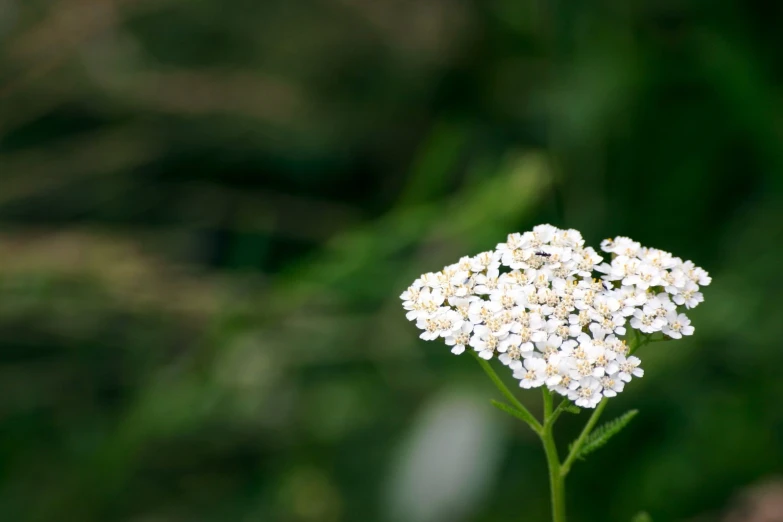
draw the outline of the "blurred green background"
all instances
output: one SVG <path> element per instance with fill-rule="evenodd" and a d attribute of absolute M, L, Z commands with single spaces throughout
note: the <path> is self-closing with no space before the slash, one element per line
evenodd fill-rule
<path fill-rule="evenodd" d="M 532 433 L 488 404 L 496 392 L 470 357 L 452 357 L 442 344 L 420 342 L 397 297 L 413 278 L 544 222 L 580 229 L 591 244 L 618 233 L 693 260 L 715 278 L 703 305 L 692 313 L 696 336 L 647 348 L 643 355 L 647 374 L 608 406 L 607 418 L 632 407 L 642 410 L 633 425 L 569 476 L 568 505 L 573 522 L 629 521 L 641 509 L 656 521 L 783 521 L 783 381 L 781 256 L 783 252 L 783 6 L 760 1 L 466 0 L 0 0 L 0 521 L 251 522 L 538 522 L 549 517 L 544 455 Z M 564 446 L 585 420 L 583 415 L 562 420 Z M 540 413 L 539 395 L 526 391 L 520 397 Z"/>

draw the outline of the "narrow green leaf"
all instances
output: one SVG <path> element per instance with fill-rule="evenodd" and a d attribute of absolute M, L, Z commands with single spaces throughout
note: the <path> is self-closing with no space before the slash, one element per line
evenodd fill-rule
<path fill-rule="evenodd" d="M 650 515 L 646 512 L 638 512 L 633 518 L 631 522 L 652 522 L 652 519 Z"/>
<path fill-rule="evenodd" d="M 499 390 L 513 406 L 514 411 L 516 412 L 515 416 L 528 423 L 535 432 L 540 433 L 542 426 L 505 385 L 489 363 L 478 355 L 474 350 L 470 350 L 471 355 L 475 358 L 482 368 Z"/>
<path fill-rule="evenodd" d="M 529 424 L 530 424 L 530 418 L 528 414 L 517 409 L 502 402 L 494 400 L 491 400 L 491 404 L 500 410 Z"/>
<path fill-rule="evenodd" d="M 574 414 L 579 414 L 581 411 L 581 409 L 575 405 L 572 404 L 564 407 L 564 411 Z"/>
<path fill-rule="evenodd" d="M 587 438 L 578 453 L 577 458 L 583 459 L 584 457 L 598 449 L 607 443 L 609 439 L 618 433 L 638 414 L 638 410 L 630 410 L 619 417 L 602 425 L 594 430 Z M 573 447 L 573 443 L 569 446 L 569 450 Z"/>

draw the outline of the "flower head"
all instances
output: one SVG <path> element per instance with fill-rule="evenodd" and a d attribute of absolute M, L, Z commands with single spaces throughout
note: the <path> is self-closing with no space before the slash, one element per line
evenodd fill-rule
<path fill-rule="evenodd" d="M 493 250 L 462 258 L 456 263 L 417 278 L 400 296 L 407 319 L 415 323 L 425 340 L 443 339 L 455 355 L 472 348 L 484 360 L 496 357 L 511 370 L 524 389 L 545 386 L 575 402 L 578 406 L 592 408 L 605 397 L 612 397 L 623 391 L 626 383 L 643 375 L 639 358 L 630 354 L 625 339 L 630 328 L 642 335 L 658 334 L 673 339 L 693 334 L 694 328 L 685 312 L 705 300 L 700 288 L 712 282 L 706 271 L 665 251 L 646 247 L 629 238 L 620 236 L 602 241 L 601 249 L 610 256 L 607 260 L 585 243 L 579 231 L 559 229 L 550 225 L 540 225 L 527 232 L 511 234 Z"/>

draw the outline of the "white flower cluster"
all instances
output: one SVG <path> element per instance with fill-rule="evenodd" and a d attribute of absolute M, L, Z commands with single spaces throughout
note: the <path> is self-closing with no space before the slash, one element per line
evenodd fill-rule
<path fill-rule="evenodd" d="M 564 230 L 548 225 L 539 225 L 529 232 L 512 234 L 494 250 L 464 258 L 440 271 L 422 275 L 401 295 L 407 318 L 422 330 L 421 338 L 427 340 L 443 338 L 454 354 L 462 354 L 468 345 L 486 360 L 495 356 L 512 370 L 523 388 L 545 386 L 583 407 L 594 408 L 602 398 L 616 396 L 632 378 L 643 376 L 639 358 L 630 354 L 625 340 L 628 326 L 645 334 L 660 332 L 671 338 L 680 338 L 695 331 L 687 317 L 678 307 L 693 308 L 704 299 L 699 287 L 711 283 L 707 272 L 664 251 L 644 247 L 628 238 L 620 237 L 602 242 L 601 249 L 612 256 L 608 263 L 591 247 L 585 247 L 581 234 L 575 230 Z M 593 279 L 594 271 L 603 274 L 600 279 Z"/>

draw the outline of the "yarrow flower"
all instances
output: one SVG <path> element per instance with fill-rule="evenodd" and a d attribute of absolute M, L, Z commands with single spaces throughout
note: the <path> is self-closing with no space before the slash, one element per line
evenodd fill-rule
<path fill-rule="evenodd" d="M 401 296 L 407 319 L 415 323 L 425 340 L 443 339 L 457 356 L 470 348 L 487 361 L 496 357 L 511 370 L 523 388 L 546 387 L 582 407 L 593 408 L 605 397 L 613 397 L 624 390 L 625 384 L 643 375 L 639 358 L 630 354 L 626 341 L 629 335 L 651 335 L 657 333 L 675 340 L 693 334 L 694 330 L 685 312 L 703 301 L 702 287 L 710 284 L 711 279 L 706 271 L 665 251 L 644 247 L 629 238 L 620 236 L 601 242 L 601 250 L 610 255 L 606 260 L 591 247 L 586 247 L 580 233 L 574 229 L 564 230 L 545 224 L 523 233 L 512 233 L 493 250 L 463 258 L 437 272 L 421 275 Z"/>

